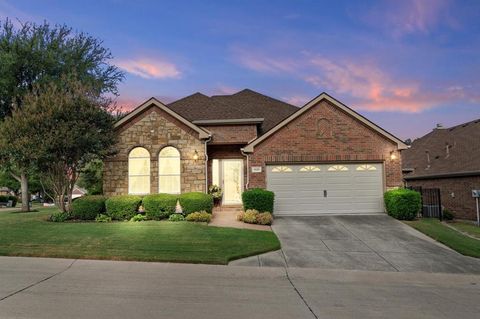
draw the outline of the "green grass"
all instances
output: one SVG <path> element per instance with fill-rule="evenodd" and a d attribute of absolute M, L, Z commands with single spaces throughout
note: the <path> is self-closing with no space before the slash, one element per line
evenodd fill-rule
<path fill-rule="evenodd" d="M 449 222 L 450 225 L 460 230 L 461 231 L 466 233 L 472 236 L 480 239 L 480 227 L 479 227 L 474 224 L 470 222 L 460 221 L 452 221 L 454 222 Z"/>
<path fill-rule="evenodd" d="M 226 264 L 232 260 L 279 249 L 280 243 L 274 232 L 215 227 L 187 222 L 174 222 L 163 221 L 102 223 L 88 222 L 53 223 L 45 220 L 56 208 L 39 208 L 39 212 L 28 213 L 10 212 L 0 212 L 0 255 L 17 256 L 30 256 L 97 259 L 152 261 L 218 264 Z"/>
<path fill-rule="evenodd" d="M 405 223 L 420 231 L 425 234 L 462 254 L 473 257 L 480 258 L 480 240 L 474 239 L 464 235 L 459 232 L 444 225 L 438 219 L 432 219 L 424 218 L 416 221 L 405 221 Z"/>

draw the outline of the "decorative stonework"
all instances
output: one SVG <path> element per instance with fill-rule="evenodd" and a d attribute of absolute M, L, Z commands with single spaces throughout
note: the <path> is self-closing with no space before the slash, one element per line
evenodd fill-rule
<path fill-rule="evenodd" d="M 324 118 L 320 118 L 322 119 L 318 119 L 317 124 L 317 132 L 316 134 L 317 138 L 332 138 L 332 128 L 331 123 L 328 119 Z"/>
<path fill-rule="evenodd" d="M 145 148 L 150 152 L 151 160 L 151 181 L 150 193 L 158 193 L 158 155 L 161 149 L 167 146 L 173 146 L 179 150 L 181 158 L 181 192 L 197 191 L 205 192 L 205 163 L 204 142 L 198 139 L 198 133 L 154 106 L 153 106 L 118 129 L 117 154 L 107 159 L 104 166 L 104 192 L 107 196 L 128 194 L 128 153 L 135 147 L 140 146 Z M 198 160 L 192 159 L 196 150 L 198 154 Z"/>

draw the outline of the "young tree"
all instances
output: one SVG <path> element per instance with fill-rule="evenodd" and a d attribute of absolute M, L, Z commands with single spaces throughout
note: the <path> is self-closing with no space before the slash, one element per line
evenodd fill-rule
<path fill-rule="evenodd" d="M 86 164 L 95 159 L 101 159 L 113 153 L 113 147 L 115 143 L 115 136 L 113 128 L 114 118 L 105 108 L 105 100 L 100 97 L 87 86 L 72 78 L 65 78 L 61 85 L 55 83 L 45 86 L 36 87 L 32 92 L 24 97 L 22 108 L 14 109 L 11 116 L 6 118 L 0 130 L 0 147 L 4 148 L 4 153 L 15 158 L 17 163 L 21 163 L 26 158 L 25 167 L 30 165 L 33 160 L 42 176 L 42 180 L 47 188 L 53 191 L 52 197 L 59 208 L 64 211 L 70 208 L 73 188 Z M 66 198 L 69 205 L 65 206 Z"/>
<path fill-rule="evenodd" d="M 117 84 L 123 79 L 123 73 L 115 66 L 110 63 L 112 56 L 109 50 L 103 47 L 103 42 L 84 33 L 74 33 L 71 28 L 64 25 L 50 26 L 46 21 L 42 24 L 24 23 L 17 29 L 8 19 L 0 24 L 0 126 L 3 119 L 11 114 L 14 108 L 22 108 L 26 94 L 31 94 L 35 85 L 45 85 L 52 82 L 61 85 L 64 78 L 73 77 L 91 90 L 96 96 L 117 95 Z M 28 211 L 28 177 L 31 166 L 35 164 L 34 159 L 13 157 L 3 164 L 11 169 L 11 174 L 21 183 L 22 195 L 22 210 Z M 29 141 L 14 141 L 20 145 L 27 145 Z M 104 106 L 111 104 L 106 102 Z"/>

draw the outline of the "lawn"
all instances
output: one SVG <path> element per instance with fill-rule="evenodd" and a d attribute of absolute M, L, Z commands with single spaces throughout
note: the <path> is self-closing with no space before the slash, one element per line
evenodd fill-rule
<path fill-rule="evenodd" d="M 477 226 L 470 222 L 460 221 L 453 221 L 455 222 L 450 222 L 449 224 L 454 227 L 465 233 L 469 234 L 469 235 L 480 239 L 480 227 Z"/>
<path fill-rule="evenodd" d="M 144 222 L 123 222 L 103 223 L 87 222 L 55 223 L 46 221 L 48 215 L 55 211 L 55 208 L 40 208 L 38 212 L 27 213 L 11 212 L 0 212 L 0 255 L 17 256 L 30 256 L 97 259 L 178 262 L 216 264 L 226 264 L 232 260 L 279 249 L 280 245 L 279 241 L 274 232 L 215 227 L 187 222 L 150 221 Z"/>
<path fill-rule="evenodd" d="M 420 231 L 425 234 L 462 254 L 468 256 L 480 258 L 480 240 L 474 239 L 464 235 L 457 231 L 443 224 L 438 219 L 421 218 L 423 219 L 412 221 L 405 221 L 405 223 Z"/>

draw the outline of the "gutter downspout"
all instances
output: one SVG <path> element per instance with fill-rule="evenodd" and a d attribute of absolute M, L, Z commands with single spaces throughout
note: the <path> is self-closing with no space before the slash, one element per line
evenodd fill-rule
<path fill-rule="evenodd" d="M 207 143 L 211 141 L 212 137 L 210 135 L 207 140 L 206 138 L 204 143 L 205 147 L 204 149 L 205 159 L 205 193 L 209 194 L 208 193 L 208 158 L 207 147 Z"/>
<path fill-rule="evenodd" d="M 240 149 L 243 156 L 244 155 L 246 158 L 246 178 L 245 189 L 248 190 L 249 188 L 249 173 L 250 175 L 249 166 L 249 157 L 248 153 L 245 153 L 243 149 L 244 148 Z"/>

